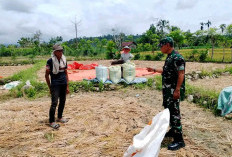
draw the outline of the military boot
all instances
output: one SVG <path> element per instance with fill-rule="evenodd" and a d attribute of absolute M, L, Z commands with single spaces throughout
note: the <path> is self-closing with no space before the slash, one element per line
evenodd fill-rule
<path fill-rule="evenodd" d="M 175 134 L 174 137 L 174 141 L 169 145 L 168 146 L 168 150 L 179 150 L 181 148 L 185 147 L 185 144 L 183 139 L 182 134 Z"/>
<path fill-rule="evenodd" d="M 165 137 L 174 137 L 174 132 L 171 128 L 165 135 Z"/>

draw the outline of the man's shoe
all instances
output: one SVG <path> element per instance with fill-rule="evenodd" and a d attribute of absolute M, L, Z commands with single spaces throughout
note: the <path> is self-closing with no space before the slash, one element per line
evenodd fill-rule
<path fill-rule="evenodd" d="M 185 145 L 184 141 L 178 142 L 174 142 L 176 141 L 172 142 L 169 146 L 168 144 L 168 150 L 177 150 L 181 148 L 185 147 Z"/>

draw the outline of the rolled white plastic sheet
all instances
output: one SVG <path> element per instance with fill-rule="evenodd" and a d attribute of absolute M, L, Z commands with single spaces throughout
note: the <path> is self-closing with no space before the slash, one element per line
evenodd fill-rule
<path fill-rule="evenodd" d="M 145 126 L 143 130 L 138 134 L 134 136 L 133 140 L 133 144 L 129 146 L 129 147 L 125 153 L 124 152 L 124 157 L 132 157 L 130 156 L 137 157 L 158 157 L 160 150 L 161 143 L 164 137 L 169 125 L 170 115 L 169 109 L 165 109 L 154 117 L 152 120 L 151 125 L 149 125 Z"/>

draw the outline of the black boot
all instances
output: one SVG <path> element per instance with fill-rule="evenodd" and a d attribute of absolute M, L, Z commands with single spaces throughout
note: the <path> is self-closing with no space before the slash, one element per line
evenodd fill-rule
<path fill-rule="evenodd" d="M 182 134 L 175 134 L 174 139 L 174 141 L 169 145 L 168 146 L 168 150 L 179 150 L 181 148 L 185 147 L 185 144 L 183 139 Z"/>
<path fill-rule="evenodd" d="M 171 128 L 165 135 L 165 137 L 174 137 L 174 132 Z"/>

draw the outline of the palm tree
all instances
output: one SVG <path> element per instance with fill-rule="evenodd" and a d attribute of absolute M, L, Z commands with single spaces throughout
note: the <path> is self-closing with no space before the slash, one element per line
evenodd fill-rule
<path fill-rule="evenodd" d="M 222 32 L 222 35 L 226 27 L 226 24 L 222 24 L 219 26 Z"/>
<path fill-rule="evenodd" d="M 219 37 L 218 33 L 217 32 L 217 28 L 210 28 L 208 32 L 208 36 L 212 45 L 212 50 L 211 59 L 213 59 L 214 51 L 214 47 Z"/>
<path fill-rule="evenodd" d="M 212 24 L 211 21 L 208 20 L 208 22 L 204 24 L 207 25 L 208 29 L 208 31 L 211 24 Z"/>
<path fill-rule="evenodd" d="M 199 24 L 201 25 L 200 29 L 203 30 L 204 30 L 204 23 L 202 22 Z"/>
<path fill-rule="evenodd" d="M 161 30 L 161 35 L 163 38 L 164 33 L 164 29 L 169 27 L 169 21 L 167 20 L 161 20 L 163 19 L 159 20 L 158 25 L 157 23 L 157 27 Z"/>

